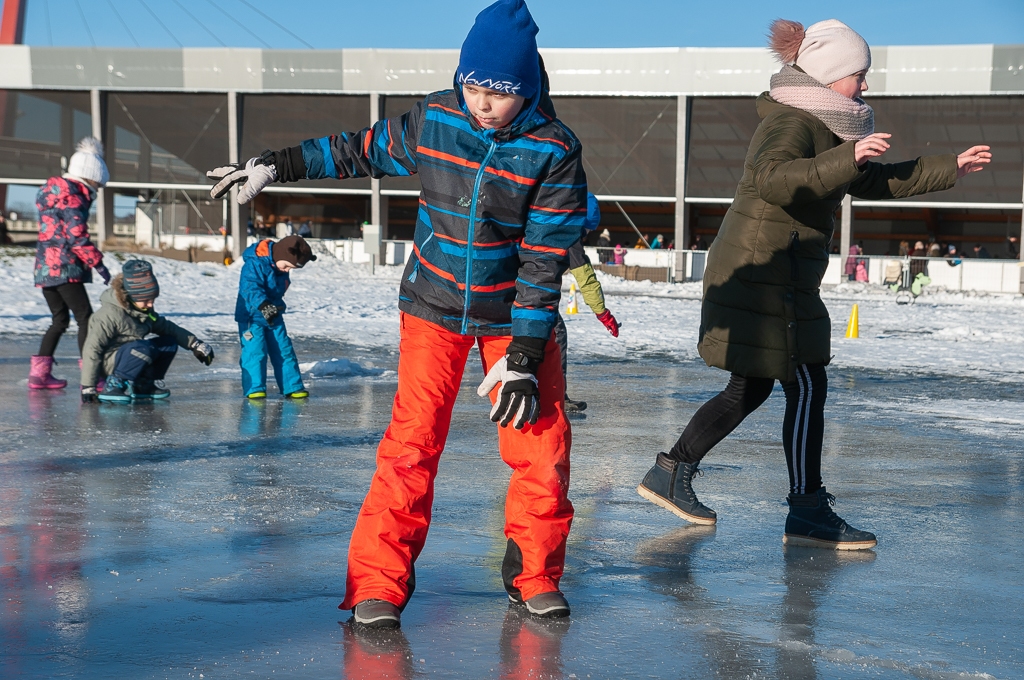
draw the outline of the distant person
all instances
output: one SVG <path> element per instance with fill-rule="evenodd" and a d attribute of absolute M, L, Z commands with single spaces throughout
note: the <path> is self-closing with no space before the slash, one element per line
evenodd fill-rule
<path fill-rule="evenodd" d="M 949 243 L 945 257 L 949 266 L 955 266 L 961 264 L 962 260 L 956 245 Z"/>
<path fill-rule="evenodd" d="M 239 280 L 239 287 L 234 318 L 238 325 L 241 346 L 240 363 L 242 374 L 242 388 L 244 396 L 252 400 L 264 399 L 266 395 L 267 362 L 269 357 L 280 394 L 292 399 L 301 399 L 309 397 L 302 380 L 296 354 L 286 329 L 283 315 L 287 309 L 283 297 L 290 284 L 290 272 L 318 259 L 301 236 L 293 235 L 276 242 L 268 239 L 249 246 L 243 254 L 244 263 Z"/>
<path fill-rule="evenodd" d="M 602 264 L 606 264 L 610 262 L 612 258 L 611 245 L 611 236 L 609 230 L 606 228 L 601 232 L 597 242 L 599 261 Z"/>
<path fill-rule="evenodd" d="M 90 320 L 89 334 L 83 353 L 81 396 L 84 403 L 96 401 L 123 404 L 135 401 L 168 398 L 170 394 L 163 381 L 179 347 L 190 350 L 199 361 L 209 366 L 215 357 L 212 347 L 191 333 L 157 313 L 153 307 L 160 290 L 151 263 L 140 260 L 129 260 L 101 296 L 101 308 Z M 100 381 L 105 381 L 101 390 L 96 390 Z"/>
<path fill-rule="evenodd" d="M 614 265 L 624 265 L 625 250 L 626 250 L 622 244 L 616 244 L 613 250 Z"/>
<path fill-rule="evenodd" d="M 657 234 L 654 238 L 650 243 L 650 249 L 662 249 L 662 241 L 661 234 Z"/>
<path fill-rule="evenodd" d="M 691 245 L 690 250 L 695 251 L 705 251 L 709 248 L 707 242 L 702 235 L 696 236 Z"/>
<path fill-rule="evenodd" d="M 569 271 L 575 279 L 584 300 L 613 337 L 618 337 L 620 324 L 606 307 L 603 289 L 583 246 L 583 239 L 599 226 L 601 214 L 596 197 L 588 192 L 588 211 L 581 238 L 568 250 L 569 264 Z M 586 410 L 587 402 L 570 399 L 568 395 L 567 365 L 568 335 L 564 320 L 560 314 L 554 328 L 554 335 L 561 352 L 562 370 L 566 386 L 564 402 L 566 413 L 578 413 Z"/>
<path fill-rule="evenodd" d="M 937 258 L 942 256 L 942 251 L 939 243 L 933 240 L 929 242 L 927 249 L 927 257 L 932 258 Z"/>
<path fill-rule="evenodd" d="M 298 235 L 304 239 L 312 237 L 312 231 L 311 224 L 308 220 L 302 222 L 300 226 L 298 231 Z"/>
<path fill-rule="evenodd" d="M 60 389 L 66 387 L 68 381 L 52 376 L 53 357 L 59 342 L 69 325 L 72 313 L 78 326 L 78 348 L 80 358 L 87 339 L 93 310 L 84 284 L 92 282 L 92 269 L 96 271 L 107 285 L 111 277 L 103 262 L 103 254 L 91 243 L 87 224 L 90 208 L 96 197 L 98 188 L 105 185 L 109 179 L 101 142 L 90 136 L 79 142 L 63 176 L 50 178 L 37 194 L 36 203 L 39 214 L 39 232 L 34 271 L 34 282 L 42 291 L 51 313 L 51 325 L 44 335 L 37 354 L 31 357 L 28 385 L 30 389 Z"/>
<path fill-rule="evenodd" d="M 849 251 L 848 257 L 845 264 L 845 271 L 848 281 L 856 281 L 856 269 L 859 256 L 862 254 L 862 250 L 860 246 L 856 244 L 851 244 Z"/>
<path fill-rule="evenodd" d="M 828 384 L 825 366 L 831 361 L 831 319 L 819 291 L 828 263 L 825 250 L 833 235 L 836 211 L 847 194 L 866 200 L 899 198 L 952 188 L 959 177 L 982 169 L 991 157 L 987 146 L 976 146 L 959 155 L 935 155 L 893 165 L 872 162 L 889 148 L 889 134 L 875 132 L 872 108 L 859 96 L 867 89 L 866 76 L 872 62 L 869 47 L 862 37 L 837 19 L 819 22 L 806 29 L 799 23 L 777 19 L 771 26 L 770 46 L 785 66 L 771 78 L 771 90 L 755 100 L 760 123 L 750 144 L 742 177 L 706 262 L 698 351 L 707 364 L 730 372 L 729 385 L 696 412 L 670 453 L 660 453 L 637 490 L 646 499 L 690 522 L 714 525 L 718 515 L 699 501 L 691 485 L 702 459 L 771 395 L 775 381 L 781 381 L 786 400 L 782 442 L 789 471 L 789 510 L 782 542 L 829 549 L 868 549 L 877 545 L 874 534 L 853 528 L 832 510 L 835 500 L 822 484 L 821 463 Z M 744 499 L 752 512 L 760 512 L 759 499 Z"/>
<path fill-rule="evenodd" d="M 295 231 L 294 226 L 291 219 L 289 217 L 284 224 L 284 237 L 295 235 Z"/>
<path fill-rule="evenodd" d="M 974 257 L 980 259 L 991 259 L 991 256 L 987 250 L 987 248 L 979 243 L 974 245 L 973 249 Z"/>
<path fill-rule="evenodd" d="M 911 280 L 914 280 L 918 274 L 926 274 L 928 264 L 925 259 L 927 256 L 927 249 L 922 241 L 917 241 L 911 253 L 910 270 Z"/>
<path fill-rule="evenodd" d="M 909 241 L 904 240 L 899 243 L 898 256 L 901 257 L 909 257 L 912 252 L 910 246 Z"/>
<path fill-rule="evenodd" d="M 1019 239 L 1015 236 L 1009 236 L 1007 239 L 1007 250 L 1009 259 L 1019 259 L 1020 254 Z"/>
<path fill-rule="evenodd" d="M 646 249 L 650 248 L 651 238 L 650 234 L 638 237 L 638 238 L 634 246 L 635 249 Z"/>
<path fill-rule="evenodd" d="M 8 231 L 6 218 L 2 210 L 0 210 L 0 245 L 6 245 L 10 243 L 10 240 L 8 236 Z"/>

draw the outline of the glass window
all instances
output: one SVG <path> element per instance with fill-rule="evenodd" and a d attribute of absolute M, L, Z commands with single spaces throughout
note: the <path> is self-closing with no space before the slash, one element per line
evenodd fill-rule
<path fill-rule="evenodd" d="M 927 246 L 931 241 L 939 244 L 944 255 L 948 244 L 954 244 L 964 257 L 1010 258 L 1010 236 L 1020 238 L 1021 214 L 1020 210 L 989 210 L 949 208 L 904 208 L 894 201 L 890 207 L 855 207 L 853 213 L 853 242 L 862 244 L 866 255 L 894 255 L 900 252 L 900 243 L 906 241 L 912 249 L 918 240 Z M 839 236 L 838 231 L 833 239 L 833 246 L 838 246 Z"/>
<path fill-rule="evenodd" d="M 253 221 L 254 236 L 284 236 L 284 227 L 278 230 L 278 225 L 292 224 L 293 233 L 298 233 L 303 223 L 307 223 L 314 238 L 336 239 L 343 238 L 362 238 L 361 225 L 370 219 L 370 196 L 352 195 L 317 195 L 293 193 L 264 192 L 253 201 L 254 211 L 250 216 Z"/>
<path fill-rule="evenodd" d="M 554 107 L 559 119 L 574 132 L 583 144 L 583 158 L 590 191 L 596 194 L 640 196 L 675 196 L 675 163 L 677 98 L 605 97 L 553 97 Z"/>
<path fill-rule="evenodd" d="M 299 145 L 303 140 L 347 132 L 357 132 L 367 127 L 370 119 L 370 101 L 368 96 L 310 95 L 245 95 L 241 101 L 242 132 L 240 144 L 241 158 L 247 159 L 260 154 L 265 149 L 277 150 Z M 295 187 L 305 186 L 356 189 L 370 189 L 369 179 L 354 179 L 341 182 L 330 180 L 303 181 L 288 186 Z"/>
<path fill-rule="evenodd" d="M 953 189 L 917 197 L 916 200 L 990 202 L 1020 202 L 1024 180 L 1024 98 L 1020 96 L 978 96 L 974 97 L 874 97 L 867 100 L 875 110 L 876 131 L 892 133 L 891 147 L 881 160 L 887 162 L 896 162 L 931 154 L 960 153 L 977 143 L 992 146 L 993 161 L 986 170 L 961 179 Z"/>
<path fill-rule="evenodd" d="M 78 140 L 91 134 L 91 109 L 89 93 L 38 91 L 31 92 L 0 90 L 0 177 L 43 180 L 61 173 Z"/>
<path fill-rule="evenodd" d="M 733 198 L 743 171 L 743 164 L 749 143 L 760 121 L 752 97 L 699 97 L 692 100 L 689 116 L 690 123 L 686 197 L 717 198 Z"/>
<path fill-rule="evenodd" d="M 205 172 L 228 161 L 228 125 L 226 96 L 217 94 L 163 94 L 110 92 L 108 96 L 107 140 L 112 141 L 113 148 L 106 149 L 111 180 L 133 182 L 207 184 Z"/>

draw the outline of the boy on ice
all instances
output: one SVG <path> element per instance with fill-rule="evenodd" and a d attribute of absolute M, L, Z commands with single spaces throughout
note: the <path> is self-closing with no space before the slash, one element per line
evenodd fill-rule
<path fill-rule="evenodd" d="M 286 329 L 283 317 L 286 307 L 283 297 L 290 284 L 290 271 L 317 259 L 302 236 L 291 235 L 276 243 L 268 239 L 249 246 L 243 254 L 244 264 L 240 277 L 234 320 L 238 323 L 241 348 L 240 360 L 243 394 L 250 399 L 262 399 L 266 397 L 267 360 L 269 356 L 280 393 L 294 399 L 309 397 L 302 381 L 296 355 Z"/>
<path fill-rule="evenodd" d="M 430 522 L 434 481 L 466 362 L 473 345 L 478 346 L 486 376 L 477 393 L 491 398 L 502 459 L 513 469 L 505 506 L 506 551 L 501 573 L 510 602 L 539 617 L 567 617 L 570 608 L 559 590 L 573 508 L 568 498 L 570 430 L 563 408 L 564 378 L 552 330 L 557 318 L 561 279 L 568 265 L 567 249 L 579 239 L 587 209 L 585 177 L 578 138 L 556 118 L 536 43 L 537 28 L 523 0 L 499 0 L 480 13 L 462 48 L 453 89 L 432 93 L 405 115 L 381 121 L 359 132 L 328 136 L 212 171 L 215 198 L 240 182 L 238 201 L 247 202 L 273 181 L 419 174 L 422 190 L 412 253 L 400 286 L 400 351 L 398 385 L 390 424 L 377 451 L 377 469 L 355 525 L 350 545 L 345 599 L 339 608 L 352 608 L 356 624 L 395 628 L 415 586 L 414 564 L 424 546 Z"/>
<path fill-rule="evenodd" d="M 129 403 L 133 401 L 166 398 L 171 394 L 162 381 L 173 360 L 179 347 L 189 349 L 199 361 L 209 366 L 214 358 L 214 349 L 193 334 L 156 313 L 154 303 L 160 292 L 159 285 L 149 262 L 138 260 L 128 260 L 100 298 L 102 308 L 89 319 L 89 331 L 83 350 L 81 398 L 83 402 Z M 105 383 L 97 395 L 97 385 L 105 379 Z"/>

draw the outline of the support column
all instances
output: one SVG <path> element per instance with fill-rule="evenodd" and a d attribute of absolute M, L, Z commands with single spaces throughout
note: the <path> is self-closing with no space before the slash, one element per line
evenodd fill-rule
<path fill-rule="evenodd" d="M 230 216 L 230 231 L 232 235 L 231 257 L 235 260 L 239 260 L 246 246 L 247 234 L 246 226 L 241 224 L 240 207 L 237 201 L 237 186 L 231 189 L 226 199 L 228 201 Z M 238 113 L 238 93 L 231 89 L 227 94 L 228 113 L 229 159 L 233 162 L 239 162 L 239 149 L 240 119 Z"/>
<path fill-rule="evenodd" d="M 1021 229 L 1018 235 L 1018 259 L 1024 263 L 1024 209 L 1022 209 Z M 1022 290 L 1024 290 L 1024 269 L 1022 269 L 1021 279 L 1022 283 Z M 1022 187 L 1022 202 L 1024 202 L 1024 187 Z"/>
<path fill-rule="evenodd" d="M 113 166 L 113 154 L 106 134 L 106 94 L 97 89 L 92 89 L 90 93 L 92 136 L 102 141 L 104 145 L 104 160 L 109 168 Z M 97 226 L 96 241 L 101 249 L 104 241 L 113 236 L 113 191 L 105 188 L 100 188 L 96 199 L 97 219 Z"/>
<path fill-rule="evenodd" d="M 381 227 L 381 240 L 387 238 L 382 218 L 382 208 L 386 210 L 386 206 L 382 201 L 380 179 L 371 179 L 371 224 L 377 225 Z M 369 124 L 372 126 L 381 119 L 381 98 L 379 93 L 374 92 L 370 94 L 370 115 Z"/>
<path fill-rule="evenodd" d="M 848 193 L 844 198 L 841 205 L 840 240 L 840 251 L 841 261 L 845 263 L 845 258 L 848 256 L 852 240 L 852 198 Z"/>
<path fill-rule="evenodd" d="M 675 247 L 674 280 L 679 281 L 686 279 L 686 253 L 690 240 L 690 232 L 687 206 L 685 202 L 686 186 L 686 174 L 688 143 L 690 96 L 680 95 L 677 99 L 676 163 L 675 190 L 676 201 L 675 208 L 675 228 L 674 233 Z"/>

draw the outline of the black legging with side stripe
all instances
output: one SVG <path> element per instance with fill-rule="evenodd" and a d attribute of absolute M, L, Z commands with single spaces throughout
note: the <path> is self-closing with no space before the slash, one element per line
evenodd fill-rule
<path fill-rule="evenodd" d="M 791 493 L 811 494 L 821 487 L 821 460 L 824 425 L 824 412 L 828 383 L 824 363 L 800 365 L 794 382 L 781 382 L 787 399 L 783 428 L 783 443 L 789 470 Z M 676 444 L 668 454 L 674 459 L 687 463 L 699 462 L 716 445 L 729 434 L 751 413 L 767 400 L 774 386 L 774 379 L 746 378 L 733 373 L 726 388 L 702 406 L 694 415 Z"/>

